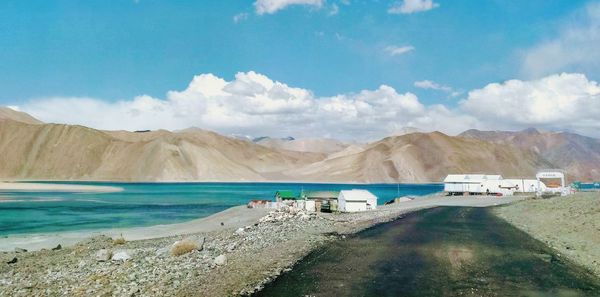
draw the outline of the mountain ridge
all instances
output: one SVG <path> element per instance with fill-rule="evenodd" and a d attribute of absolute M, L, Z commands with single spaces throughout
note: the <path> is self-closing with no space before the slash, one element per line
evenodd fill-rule
<path fill-rule="evenodd" d="M 532 177 L 538 169 L 556 167 L 565 169 L 571 179 L 594 180 L 600 179 L 600 140 L 567 132 L 550 132 L 534 129 L 513 132 L 468 130 L 454 137 L 440 132 L 417 132 L 388 137 L 363 145 L 343 143 L 328 139 L 316 139 L 291 149 L 275 145 L 266 145 L 223 135 L 199 128 L 190 128 L 176 131 L 160 130 L 136 132 L 122 131 L 104 131 L 77 125 L 45 124 L 24 113 L 6 112 L 0 118 L 0 179 L 91 180 L 114 181 L 268 181 L 343 182 L 440 182 L 446 174 L 482 172 L 502 174 L 507 177 Z M 294 143 L 297 139 L 281 140 Z"/>

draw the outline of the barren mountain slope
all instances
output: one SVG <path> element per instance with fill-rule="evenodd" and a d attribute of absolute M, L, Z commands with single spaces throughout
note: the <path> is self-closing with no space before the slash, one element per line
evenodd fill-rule
<path fill-rule="evenodd" d="M 295 139 L 290 140 L 284 139 L 264 138 L 257 142 L 257 143 L 264 146 L 272 148 L 293 151 L 322 153 L 329 154 L 341 151 L 350 145 L 337 140 L 325 138 L 317 138 Z"/>
<path fill-rule="evenodd" d="M 362 151 L 336 158 L 331 158 L 306 166 L 298 171 L 299 178 L 309 180 L 319 178 L 325 180 L 371 182 L 415 182 L 440 181 L 449 173 L 464 173 L 475 172 L 498 173 L 508 176 L 532 176 L 538 168 L 546 167 L 551 165 L 532 152 L 525 152 L 512 146 L 496 144 L 478 140 L 459 137 L 453 137 L 437 132 L 431 133 L 415 133 L 401 136 L 389 137 L 369 145 Z"/>
<path fill-rule="evenodd" d="M 50 124 L 34 125 L 8 120 L 0 120 L 0 178 L 7 179 L 102 180 L 145 181 L 167 181 L 216 180 L 229 181 L 252 180 L 265 180 L 265 175 L 272 179 L 274 172 L 284 171 L 289 168 L 307 164 L 323 159 L 324 155 L 319 154 L 279 151 L 244 141 L 229 138 L 210 132 L 199 130 L 182 131 L 177 133 L 162 131 L 144 133 L 122 132 L 106 132 L 79 126 Z"/>
<path fill-rule="evenodd" d="M 16 111 L 10 108 L 0 106 L 0 120 L 6 119 L 8 120 L 12 120 L 25 123 L 34 124 L 39 124 L 43 123 L 30 115 L 26 113 L 22 112 Z"/>
<path fill-rule="evenodd" d="M 467 130 L 460 135 L 466 137 L 485 140 L 501 144 L 510 144 L 518 147 L 524 150 L 532 151 L 538 153 L 545 159 L 552 163 L 555 167 L 566 170 L 569 175 L 572 179 L 578 179 L 586 181 L 600 180 L 600 140 L 572 133 L 564 132 L 550 132 L 540 131 L 536 129 L 528 129 L 516 132 Z"/>

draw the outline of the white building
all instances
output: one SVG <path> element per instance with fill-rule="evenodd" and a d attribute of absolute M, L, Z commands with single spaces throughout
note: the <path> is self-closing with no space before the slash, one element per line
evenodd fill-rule
<path fill-rule="evenodd" d="M 355 212 L 364 211 L 372 209 L 376 209 L 377 205 L 377 197 L 370 192 L 366 190 L 360 190 L 354 189 L 352 190 L 344 190 L 340 191 L 338 198 L 338 210 L 342 212 Z"/>
<path fill-rule="evenodd" d="M 461 194 L 465 193 L 478 194 L 486 193 L 486 190 L 493 185 L 494 185 L 493 189 L 496 189 L 499 185 L 498 181 L 502 180 L 502 176 L 498 175 L 472 174 L 449 174 L 444 180 L 444 191 L 451 194 Z M 488 185 L 488 188 L 485 188 L 485 185 Z"/>
<path fill-rule="evenodd" d="M 515 192 L 518 193 L 535 193 L 539 191 L 537 190 L 545 191 L 546 187 L 546 186 L 543 182 L 539 182 L 539 185 L 537 179 L 504 179 L 505 182 L 513 186 L 515 186 Z"/>
<path fill-rule="evenodd" d="M 541 171 L 536 174 L 537 181 L 539 186 L 536 195 L 541 196 L 547 193 L 550 194 L 558 194 L 562 196 L 570 195 L 571 191 L 571 188 L 565 185 L 565 175 L 563 171 L 558 169 L 551 170 L 545 170 Z M 545 184 L 541 181 L 544 180 L 546 181 L 544 189 L 541 186 L 541 184 Z"/>

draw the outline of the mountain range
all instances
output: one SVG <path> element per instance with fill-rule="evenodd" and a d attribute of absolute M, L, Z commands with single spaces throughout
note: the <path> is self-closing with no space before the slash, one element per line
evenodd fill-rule
<path fill-rule="evenodd" d="M 529 129 L 517 132 L 468 130 L 457 136 L 451 136 L 438 132 L 424 133 L 418 132 L 389 137 L 367 144 L 347 143 L 332 139 L 296 139 L 292 138 L 276 139 L 267 137 L 247 140 L 230 137 L 197 128 L 174 131 L 161 130 L 132 132 L 124 131 L 106 131 L 75 125 L 44 123 L 24 113 L 0 106 L 0 180 L 91 180 L 114 181 L 298 181 L 333 182 L 440 182 L 448 173 L 494 173 L 509 177 L 533 177 L 539 169 L 561 168 L 567 171 L 570 180 L 600 180 L 600 140 L 567 132 L 551 132 Z"/>

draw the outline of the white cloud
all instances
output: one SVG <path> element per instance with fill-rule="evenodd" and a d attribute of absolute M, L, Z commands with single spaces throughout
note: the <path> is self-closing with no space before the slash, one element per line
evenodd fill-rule
<path fill-rule="evenodd" d="M 388 9 L 388 13 L 395 14 L 410 14 L 418 12 L 422 12 L 434 9 L 440 6 L 438 3 L 433 2 L 433 0 L 404 0 L 401 2 L 396 2 Z"/>
<path fill-rule="evenodd" d="M 568 129 L 591 135 L 600 136 L 600 88 L 596 82 L 588 80 L 586 75 L 562 73 L 548 76 L 540 79 L 528 81 L 510 80 L 503 83 L 495 83 L 489 84 L 483 88 L 470 91 L 467 98 L 459 104 L 463 110 L 476 117 L 486 126 L 507 129 L 517 129 L 529 127 L 535 127 L 564 130 Z"/>
<path fill-rule="evenodd" d="M 333 137 L 345 139 L 371 140 L 386 136 L 391 132 L 406 126 L 417 126 L 421 123 L 426 123 L 426 129 L 443 128 L 447 131 L 456 133 L 466 126 L 455 121 L 454 125 L 437 125 L 435 121 L 439 113 L 448 116 L 452 112 L 440 106 L 425 107 L 413 93 L 399 93 L 392 87 L 383 85 L 374 90 L 364 90 L 357 93 L 342 94 L 330 97 L 315 97 L 310 90 L 292 87 L 254 72 L 238 73 L 231 82 L 210 74 L 196 75 L 185 90 L 167 92 L 165 100 L 144 95 L 127 100 L 114 102 L 91 98 L 44 98 L 31 101 L 18 107 L 45 122 L 77 124 L 108 130 L 180 129 L 196 126 L 226 134 L 260 135 L 310 137 Z"/>
<path fill-rule="evenodd" d="M 35 99 L 12 108 L 26 112 L 46 122 L 77 124 L 108 130 L 180 129 L 195 126 L 225 134 L 313 137 L 329 137 L 350 140 L 366 141 L 379 139 L 405 127 L 414 127 L 426 131 L 438 130 L 450 134 L 455 134 L 471 128 L 486 129 L 508 129 L 513 130 L 535 127 L 550 129 L 566 129 L 593 136 L 600 136 L 600 87 L 597 82 L 589 80 L 582 74 L 561 74 L 530 81 L 512 80 L 501 83 L 494 83 L 469 92 L 467 97 L 453 108 L 440 104 L 424 105 L 414 93 L 402 93 L 385 84 L 373 90 L 366 90 L 327 97 L 317 97 L 309 90 L 290 86 L 254 72 L 237 73 L 235 78 L 229 81 L 211 74 L 196 75 L 185 90 L 169 91 L 164 99 L 143 95 L 126 100 L 112 102 L 93 98 L 65 97 Z M 421 85 L 436 86 L 436 83 Z"/>
<path fill-rule="evenodd" d="M 552 39 L 544 41 L 525 51 L 523 55 L 522 72 L 526 76 L 534 78 L 564 71 L 571 71 L 600 74 L 600 49 L 600 3 L 595 3 L 586 6 L 583 10 L 577 12 L 564 22 L 556 37 Z"/>
<path fill-rule="evenodd" d="M 448 86 L 438 84 L 438 83 L 428 80 L 421 80 L 423 81 L 418 81 L 414 83 L 414 86 L 419 88 L 426 89 L 430 89 L 443 91 L 448 93 L 452 92 L 452 88 Z"/>
<path fill-rule="evenodd" d="M 256 0 L 254 4 L 256 11 L 256 13 L 260 15 L 265 14 L 273 14 L 280 10 L 284 9 L 291 5 L 304 5 L 319 8 L 324 4 L 325 0 Z"/>
<path fill-rule="evenodd" d="M 418 81 L 414 82 L 414 86 L 418 88 L 424 89 L 428 89 L 440 91 L 447 93 L 450 97 L 454 97 L 459 96 L 463 92 L 454 90 L 452 87 L 444 85 L 439 84 L 430 80 L 421 80 L 423 81 Z"/>
<path fill-rule="evenodd" d="M 234 23 L 238 23 L 247 19 L 249 15 L 247 14 L 249 13 L 240 13 L 233 16 L 233 21 Z"/>
<path fill-rule="evenodd" d="M 391 56 L 395 56 L 405 54 L 414 50 L 416 49 L 412 46 L 408 45 L 409 46 L 386 46 L 388 47 L 384 48 L 384 52 Z"/>

